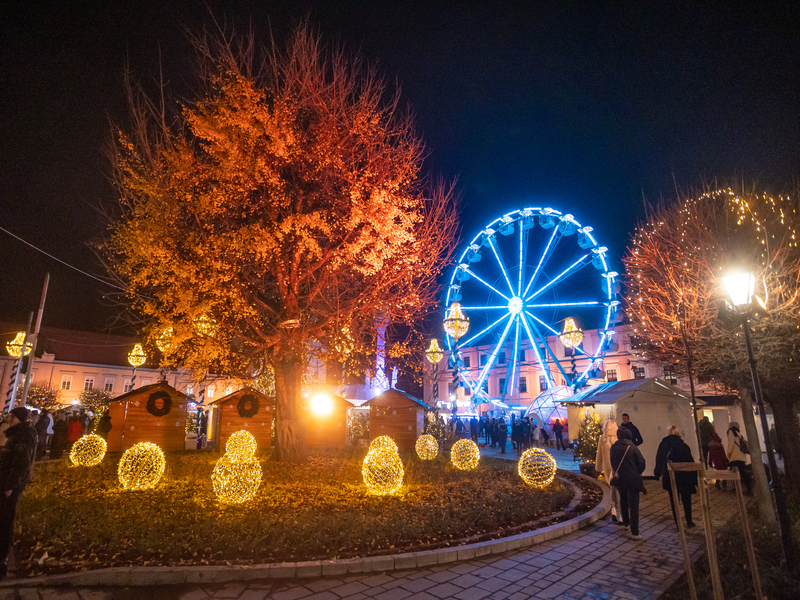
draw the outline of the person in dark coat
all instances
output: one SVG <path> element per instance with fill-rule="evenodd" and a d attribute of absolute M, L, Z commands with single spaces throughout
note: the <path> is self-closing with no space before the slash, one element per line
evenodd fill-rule
<path fill-rule="evenodd" d="M 501 450 L 501 454 L 505 454 L 506 444 L 508 436 L 508 428 L 503 418 L 498 420 L 497 432 L 498 430 L 498 442 Z"/>
<path fill-rule="evenodd" d="M 68 424 L 66 414 L 60 413 L 57 418 L 53 428 L 54 432 L 52 437 L 50 455 L 51 460 L 56 460 L 61 458 L 63 453 L 67 446 Z"/>
<path fill-rule="evenodd" d="M 0 452 L 0 578 L 7 576 L 7 559 L 12 545 L 15 514 L 18 501 L 24 489 L 30 481 L 32 465 L 35 459 L 37 446 L 37 432 L 28 422 L 28 410 L 23 407 L 18 407 L 11 410 L 8 416 L 9 428 L 5 431 L 7 442 Z"/>
<path fill-rule="evenodd" d="M 631 432 L 632 436 L 632 440 L 635 445 L 639 446 L 643 443 L 643 439 L 637 427 L 631 422 L 628 414 L 623 412 L 622 419 L 622 424 L 618 427 L 622 427 L 627 429 Z"/>
<path fill-rule="evenodd" d="M 715 429 L 713 423 L 711 423 L 708 417 L 704 416 L 702 420 L 699 421 L 698 426 L 704 465 L 708 465 L 708 456 L 709 448 L 713 434 L 715 433 Z"/>
<path fill-rule="evenodd" d="M 673 497 L 667 462 L 694 462 L 690 447 L 681 439 L 679 426 L 671 425 L 668 430 L 668 434 L 660 443 L 657 452 L 654 476 L 661 479 L 663 489 L 668 492 L 673 515 L 677 525 L 677 514 L 675 506 L 675 498 Z M 695 525 L 692 519 L 692 495 L 697 492 L 697 472 L 680 472 L 675 472 L 676 489 L 683 505 L 687 528 L 692 529 Z"/>
<path fill-rule="evenodd" d="M 105 411 L 103 415 L 100 419 L 98 423 L 97 428 L 98 435 L 107 441 L 109 433 L 112 428 L 112 425 L 110 416 L 109 411 Z"/>
<path fill-rule="evenodd" d="M 530 421 L 527 417 L 522 419 L 521 425 L 520 440 L 522 446 L 521 450 L 524 451 L 531 447 L 531 425 Z"/>
<path fill-rule="evenodd" d="M 491 447 L 495 447 L 498 443 L 498 423 L 496 418 L 493 418 L 491 422 Z"/>
<path fill-rule="evenodd" d="M 563 442 L 563 425 L 561 425 L 560 420 L 556 418 L 556 420 L 552 427 L 554 435 L 556 439 L 556 448 L 559 449 L 564 450 L 566 449 Z"/>
<path fill-rule="evenodd" d="M 51 424 L 51 417 L 49 412 L 45 408 L 41 413 L 38 421 L 35 426 L 38 441 L 37 446 L 36 459 L 40 460 L 46 457 L 46 447 L 48 435 L 48 430 Z"/>
<path fill-rule="evenodd" d="M 720 437 L 716 432 L 714 432 L 709 447 L 708 460 L 712 469 L 724 471 L 728 469 L 729 465 L 725 450 Z M 718 479 L 715 483 L 716 488 L 721 490 L 720 482 Z M 722 480 L 722 488 L 727 488 L 727 480 Z"/>
<path fill-rule="evenodd" d="M 512 449 L 518 450 L 517 451 L 518 456 L 521 455 L 521 423 L 513 419 L 513 414 L 512 416 L 511 431 Z"/>
<path fill-rule="evenodd" d="M 622 525 L 630 528 L 633 539 L 641 540 L 639 533 L 639 495 L 643 485 L 642 474 L 646 465 L 645 460 L 638 448 L 634 443 L 629 429 L 619 427 L 617 433 L 618 439 L 612 446 L 610 450 L 610 461 L 612 469 L 619 479 L 620 509 L 622 520 Z"/>
<path fill-rule="evenodd" d="M 476 417 L 474 416 L 469 420 L 470 432 L 470 436 L 473 442 L 476 444 L 479 442 L 479 423 Z"/>

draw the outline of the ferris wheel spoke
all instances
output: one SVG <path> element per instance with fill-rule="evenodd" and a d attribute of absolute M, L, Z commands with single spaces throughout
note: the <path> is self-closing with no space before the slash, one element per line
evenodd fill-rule
<path fill-rule="evenodd" d="M 519 261 L 518 286 L 517 291 L 517 297 L 522 297 L 522 285 L 524 278 L 525 263 L 527 252 L 527 230 L 523 228 L 521 220 L 520 222 L 519 228 L 520 232 Z"/>
<path fill-rule="evenodd" d="M 546 368 L 546 364 L 539 352 L 539 346 L 536 341 L 535 337 L 531 331 L 530 326 L 523 313 L 519 315 L 537 361 L 548 383 L 548 388 L 553 387 L 553 381 L 549 369 Z"/>
<path fill-rule="evenodd" d="M 565 307 L 577 307 L 596 306 L 605 307 L 605 304 L 598 301 L 588 301 L 584 302 L 553 303 L 535 304 L 526 304 L 526 308 L 542 308 Z"/>
<path fill-rule="evenodd" d="M 555 329 L 534 315 L 528 311 L 525 311 L 530 317 L 538 322 L 544 327 L 550 331 L 557 336 L 561 334 Z"/>
<path fill-rule="evenodd" d="M 557 244 L 557 243 L 560 238 L 558 235 L 559 231 L 559 227 L 554 227 L 554 230 L 542 255 L 540 258 L 536 268 L 524 292 L 520 297 L 523 297 L 527 295 L 530 288 L 535 283 L 539 276 L 543 265 L 544 265 Z"/>
<path fill-rule="evenodd" d="M 511 316 L 509 312 L 481 331 L 462 343 L 457 345 L 457 350 L 467 346 L 471 343 L 479 339 L 484 335 L 493 329 L 503 321 Z"/>
<path fill-rule="evenodd" d="M 505 279 L 510 291 L 513 297 L 515 293 L 513 285 L 512 285 L 503 261 L 499 253 L 497 248 L 493 237 L 488 237 L 488 241 L 491 247 L 496 258 L 501 271 Z"/>
<path fill-rule="evenodd" d="M 477 280 L 489 288 L 493 291 L 507 300 L 510 301 L 510 298 L 501 292 L 478 276 L 471 270 L 471 269 L 467 268 L 464 270 Z"/>
<path fill-rule="evenodd" d="M 513 355 L 511 366 L 512 371 L 511 371 L 510 376 L 507 374 L 506 380 L 501 399 L 505 398 L 510 384 L 511 389 L 512 399 L 513 401 L 513 392 L 515 388 L 518 389 L 518 386 L 515 382 L 515 376 L 518 374 L 517 369 L 518 352 L 520 339 L 520 326 L 519 319 L 518 316 L 515 320 L 515 337 Z"/>
<path fill-rule="evenodd" d="M 499 352 L 505 343 L 505 342 L 514 319 L 510 319 L 502 334 L 499 341 L 482 371 L 479 378 L 477 386 L 479 391 L 482 390 L 482 387 L 489 373 L 493 368 Z"/>
<path fill-rule="evenodd" d="M 469 306 L 471 307 L 461 306 L 461 310 L 492 310 L 499 309 L 508 310 L 508 305 L 501 306 Z"/>
<path fill-rule="evenodd" d="M 589 256 L 588 252 L 568 267 L 548 283 L 533 293 L 525 299 L 527 302 L 536 298 L 554 285 L 562 279 L 578 271 L 585 266 L 590 263 L 586 261 Z"/>
<path fill-rule="evenodd" d="M 565 381 L 569 381 L 569 378 L 561 366 L 560 362 L 557 358 L 547 342 L 545 336 L 542 336 L 535 323 L 531 323 L 534 333 L 538 336 L 546 351 L 550 356 L 557 368 L 564 378 Z"/>

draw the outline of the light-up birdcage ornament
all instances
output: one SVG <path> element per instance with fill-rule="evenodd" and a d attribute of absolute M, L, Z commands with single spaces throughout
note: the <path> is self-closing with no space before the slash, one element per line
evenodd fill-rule
<path fill-rule="evenodd" d="M 453 302 L 450 306 L 443 321 L 444 329 L 453 340 L 457 341 L 466 334 L 469 328 L 469 319 L 464 314 L 459 302 Z"/>
<path fill-rule="evenodd" d="M 553 481 L 556 471 L 556 463 L 552 456 L 544 450 L 539 448 L 532 448 L 525 451 L 520 458 L 518 465 L 518 472 L 521 478 L 529 485 L 540 489 L 545 487 Z"/>
<path fill-rule="evenodd" d="M 444 355 L 443 351 L 439 345 L 437 339 L 431 339 L 428 347 L 425 351 L 425 355 L 428 360 L 432 365 L 436 365 L 443 359 Z"/>
<path fill-rule="evenodd" d="M 241 504 L 255 497 L 262 480 L 262 470 L 258 460 L 253 456 L 238 458 L 227 453 L 216 462 L 211 478 L 214 491 L 220 501 L 227 504 Z"/>
<path fill-rule="evenodd" d="M 19 359 L 23 354 L 23 345 L 25 346 L 25 350 L 24 354 L 27 356 L 30 352 L 32 348 L 32 344 L 29 343 L 25 344 L 26 333 L 22 332 L 18 332 L 13 340 L 6 344 L 6 348 L 10 356 Z"/>
<path fill-rule="evenodd" d="M 377 437 L 370 442 L 369 451 L 376 450 L 384 450 L 391 451 L 395 453 L 399 452 L 398 448 L 395 442 L 388 436 L 384 435 Z"/>
<path fill-rule="evenodd" d="M 246 430 L 238 430 L 229 437 L 226 443 L 225 449 L 228 456 L 236 460 L 243 460 L 253 458 L 257 450 L 257 442 L 254 436 Z"/>
<path fill-rule="evenodd" d="M 415 449 L 417 454 L 421 460 L 434 460 L 438 454 L 439 448 L 438 442 L 435 437 L 429 434 L 424 434 L 418 438 L 415 445 Z"/>
<path fill-rule="evenodd" d="M 480 452 L 478 446 L 472 440 L 462 439 L 454 444 L 451 449 L 451 462 L 453 466 L 460 470 L 471 470 L 477 468 L 480 458 Z"/>
<path fill-rule="evenodd" d="M 174 339 L 175 331 L 173 327 L 169 327 L 164 330 L 156 341 L 156 345 L 162 354 L 166 354 L 170 352 L 174 347 Z"/>
<path fill-rule="evenodd" d="M 573 318 L 569 316 L 565 321 L 564 328 L 559 337 L 563 345 L 568 348 L 575 348 L 579 347 L 583 339 L 583 331 L 577 327 Z"/>
<path fill-rule="evenodd" d="M 163 475 L 166 464 L 164 454 L 161 448 L 155 444 L 148 442 L 140 442 L 126 450 L 119 463 L 118 470 L 119 481 L 123 488 L 129 490 L 141 490 L 154 488 L 158 483 Z"/>
<path fill-rule="evenodd" d="M 388 446 L 381 446 L 369 450 L 362 464 L 362 476 L 365 484 L 371 494 L 380 495 L 392 494 L 399 490 L 403 483 L 404 471 L 402 462 L 397 451 Z"/>
<path fill-rule="evenodd" d="M 147 355 L 144 351 L 141 344 L 137 343 L 128 355 L 128 360 L 129 364 L 135 368 L 137 368 L 145 363 L 147 359 Z"/>
<path fill-rule="evenodd" d="M 107 443 L 101 436 L 94 434 L 89 434 L 82 437 L 75 442 L 70 452 L 70 459 L 73 464 L 86 467 L 95 466 L 101 463 L 107 450 Z"/>

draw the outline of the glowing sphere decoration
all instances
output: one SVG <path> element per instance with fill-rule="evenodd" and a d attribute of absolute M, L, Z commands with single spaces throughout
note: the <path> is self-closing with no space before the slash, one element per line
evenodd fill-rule
<path fill-rule="evenodd" d="M 195 333 L 200 336 L 214 337 L 219 329 L 219 326 L 214 318 L 204 313 L 195 318 L 193 322 Z"/>
<path fill-rule="evenodd" d="M 257 442 L 254 436 L 246 430 L 238 430 L 229 437 L 226 443 L 226 455 L 235 460 L 242 460 L 254 458 L 257 448 Z"/>
<path fill-rule="evenodd" d="M 125 451 L 119 463 L 118 470 L 119 481 L 124 488 L 130 490 L 141 490 L 154 488 L 158 483 L 163 475 L 166 466 L 164 454 L 160 447 L 150 442 L 140 442 Z"/>
<path fill-rule="evenodd" d="M 239 459 L 226 454 L 217 461 L 213 470 L 211 477 L 214 491 L 221 502 L 229 504 L 240 504 L 252 499 L 256 495 L 262 479 L 262 470 L 258 460 L 254 457 L 244 458 Z"/>
<path fill-rule="evenodd" d="M 520 458 L 518 465 L 518 472 L 520 476 L 527 484 L 537 488 L 544 488 L 552 482 L 555 476 L 556 470 L 556 463 L 552 456 L 544 450 L 539 448 L 532 448 L 525 451 Z"/>
<path fill-rule="evenodd" d="M 472 440 L 462 439 L 454 444 L 451 449 L 451 462 L 458 470 L 474 470 L 478 465 L 480 457 L 480 452 L 478 446 Z"/>
<path fill-rule="evenodd" d="M 364 482 L 370 493 L 377 495 L 385 495 L 394 493 L 402 486 L 404 475 L 404 470 L 402 462 L 397 451 L 386 447 L 380 447 L 369 451 L 362 464 L 362 474 Z"/>
<path fill-rule="evenodd" d="M 107 443 L 103 438 L 95 434 L 90 434 L 82 437 L 75 442 L 70 452 L 70 460 L 74 465 L 88 467 L 98 465 L 103 459 L 107 449 Z"/>
<path fill-rule="evenodd" d="M 369 447 L 369 451 L 376 450 L 389 450 L 395 453 L 399 453 L 398 447 L 394 441 L 388 436 L 383 435 L 376 438 L 371 442 Z"/>
<path fill-rule="evenodd" d="M 436 438 L 429 434 L 421 435 L 416 442 L 415 448 L 416 452 L 420 459 L 425 460 L 433 460 L 438 454 L 439 447 Z"/>

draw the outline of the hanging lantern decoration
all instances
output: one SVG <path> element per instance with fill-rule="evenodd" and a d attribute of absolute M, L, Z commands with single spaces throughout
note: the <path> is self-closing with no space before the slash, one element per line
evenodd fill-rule
<path fill-rule="evenodd" d="M 460 303 L 454 301 L 450 306 L 443 321 L 445 331 L 456 341 L 462 337 L 468 331 L 469 325 L 469 319 L 463 313 Z"/>
<path fill-rule="evenodd" d="M 399 453 L 398 447 L 394 441 L 388 436 L 382 435 L 372 440 L 369 447 L 369 451 L 383 449 Z"/>
<path fill-rule="evenodd" d="M 226 455 L 238 460 L 242 460 L 254 458 L 257 450 L 257 442 L 254 436 L 246 430 L 238 430 L 229 437 L 226 443 Z"/>
<path fill-rule="evenodd" d="M 427 358 L 430 363 L 435 365 L 440 362 L 444 358 L 444 354 L 438 343 L 438 339 L 431 339 L 430 342 L 429 347 L 426 349 L 425 354 Z"/>
<path fill-rule="evenodd" d="M 425 460 L 433 460 L 438 455 L 439 447 L 438 443 L 435 437 L 429 434 L 421 435 L 416 442 L 415 448 L 416 452 L 420 459 Z"/>
<path fill-rule="evenodd" d="M 451 449 L 451 462 L 458 470 L 474 470 L 478 465 L 480 457 L 480 452 L 478 446 L 472 440 L 462 439 L 454 444 Z"/>
<path fill-rule="evenodd" d="M 525 451 L 520 458 L 518 465 L 518 472 L 521 478 L 529 485 L 540 489 L 545 487 L 551 483 L 554 479 L 556 471 L 556 463 L 552 456 L 544 450 L 539 448 L 532 448 Z"/>
<path fill-rule="evenodd" d="M 107 443 L 103 438 L 95 434 L 89 434 L 83 436 L 75 442 L 70 452 L 70 461 L 77 466 L 89 467 L 98 465 L 103 459 L 107 449 Z"/>
<path fill-rule="evenodd" d="M 32 348 L 32 344 L 29 343 L 25 344 L 25 337 L 26 337 L 25 332 L 18 332 L 14 340 L 6 344 L 6 348 L 10 356 L 16 358 L 20 358 L 23 354 L 23 343 L 25 346 L 25 350 L 24 355 L 28 355 Z"/>
<path fill-rule="evenodd" d="M 193 326 L 195 331 L 199 336 L 214 337 L 218 330 L 218 325 L 216 321 L 207 314 L 203 313 L 194 319 Z"/>
<path fill-rule="evenodd" d="M 143 349 L 141 344 L 137 343 L 134 347 L 132 351 L 128 355 L 128 360 L 131 366 L 136 368 L 144 364 L 147 360 L 147 356 Z"/>
<path fill-rule="evenodd" d="M 362 474 L 364 482 L 371 494 L 384 495 L 395 493 L 402 486 L 404 475 L 404 470 L 402 462 L 397 451 L 388 446 L 381 446 L 368 451 L 362 465 Z"/>
<path fill-rule="evenodd" d="M 162 333 L 156 341 L 156 344 L 159 350 L 164 354 L 169 353 L 174 347 L 174 341 L 173 341 L 175 332 L 174 328 L 168 326 Z"/>
<path fill-rule="evenodd" d="M 227 453 L 216 462 L 211 477 L 214 491 L 220 501 L 227 504 L 241 504 L 254 498 L 262 481 L 262 470 L 258 460 L 254 456 L 238 458 Z"/>
<path fill-rule="evenodd" d="M 583 339 L 583 333 L 581 329 L 577 327 L 573 318 L 569 317 L 565 321 L 564 329 L 559 336 L 564 346 L 568 348 L 577 348 L 581 343 Z"/>
<path fill-rule="evenodd" d="M 158 483 L 163 475 L 166 465 L 164 454 L 161 448 L 155 444 L 148 442 L 140 442 L 126 450 L 119 463 L 118 470 L 119 481 L 123 488 L 129 490 L 141 490 L 154 488 Z"/>

